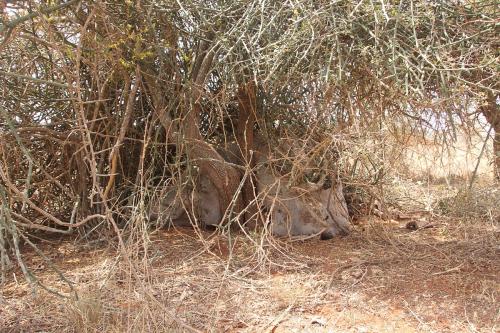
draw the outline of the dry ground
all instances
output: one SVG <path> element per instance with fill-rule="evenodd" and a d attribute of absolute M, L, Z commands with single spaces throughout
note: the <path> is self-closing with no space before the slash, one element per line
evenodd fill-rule
<path fill-rule="evenodd" d="M 324 241 L 314 239 L 289 243 L 260 239 L 261 243 L 255 244 L 242 234 L 233 234 L 231 238 L 202 231 L 204 241 L 191 229 L 163 230 L 154 233 L 148 241 L 137 237 L 137 243 L 126 245 L 130 249 L 145 248 L 137 244 L 149 244 L 146 251 L 129 251 L 130 261 L 123 259 L 109 243 L 86 245 L 69 239 L 41 241 L 37 244 L 76 287 L 79 300 L 61 298 L 40 289 L 34 295 L 19 271 L 10 271 L 7 282 L 0 289 L 0 327 L 2 332 L 102 332 L 161 332 L 197 330 L 219 332 L 498 332 L 500 315 L 498 299 L 500 290 L 499 230 L 497 221 L 468 221 L 439 218 L 435 227 L 411 232 L 400 222 L 375 220 L 367 218 L 347 237 Z M 25 260 L 44 284 L 62 292 L 69 290 L 49 265 L 33 252 L 27 251 Z"/>

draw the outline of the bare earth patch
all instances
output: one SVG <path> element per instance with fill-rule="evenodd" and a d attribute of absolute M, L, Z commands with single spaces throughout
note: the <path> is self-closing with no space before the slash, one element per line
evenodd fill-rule
<path fill-rule="evenodd" d="M 40 331 L 49 332 L 137 331 L 152 332 L 181 331 L 272 332 L 498 332 L 499 313 L 498 297 L 500 289 L 499 226 L 477 221 L 438 220 L 435 227 L 411 232 L 398 223 L 367 219 L 349 236 L 328 241 L 309 240 L 289 243 L 252 238 L 262 243 L 255 244 L 238 232 L 230 238 L 203 232 L 204 241 L 192 229 L 164 230 L 153 234 L 148 242 L 129 243 L 131 249 L 143 248 L 136 244 L 148 244 L 147 252 L 136 250 L 129 252 L 130 262 L 117 255 L 117 251 L 106 244 L 90 247 L 70 242 L 39 242 L 41 250 L 52 255 L 53 264 L 75 285 L 79 298 L 62 298 L 39 289 L 34 295 L 19 270 L 11 271 L 0 293 L 0 332 Z M 33 252 L 27 251 L 24 258 L 36 275 L 45 285 L 67 295 L 70 290 L 49 265 Z"/>

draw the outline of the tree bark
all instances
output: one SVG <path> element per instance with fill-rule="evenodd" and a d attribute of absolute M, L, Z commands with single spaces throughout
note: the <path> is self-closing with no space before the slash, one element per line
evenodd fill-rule
<path fill-rule="evenodd" d="M 223 215 L 226 210 L 233 203 L 233 213 L 238 214 L 241 210 L 241 199 L 239 195 L 233 202 L 233 198 L 240 184 L 240 174 L 234 167 L 230 166 L 212 146 L 205 141 L 200 132 L 199 126 L 200 122 L 200 115 L 202 111 L 201 102 L 205 81 L 214 59 L 215 53 L 210 47 L 209 42 L 202 40 L 197 49 L 195 61 L 190 77 L 191 86 L 185 85 L 179 88 L 185 90 L 177 92 L 183 95 L 184 115 L 180 124 L 183 131 L 183 140 L 188 158 L 193 164 L 198 167 L 200 176 L 206 176 L 216 188 L 219 201 L 219 209 Z M 156 115 L 167 132 L 168 140 L 176 142 L 182 137 L 177 137 L 177 132 L 173 127 L 173 122 L 166 110 L 166 98 L 162 93 L 161 87 L 154 80 L 154 71 L 145 66 L 149 71 L 144 77 L 150 93 L 152 97 Z"/>
<path fill-rule="evenodd" d="M 496 102 L 496 101 L 499 96 L 489 92 L 488 93 L 486 102 L 480 109 L 483 114 L 492 127 L 495 132 L 494 136 L 493 149 L 494 158 L 493 156 L 494 169 L 494 174 L 496 179 L 500 181 L 500 111 Z"/>
<path fill-rule="evenodd" d="M 188 158 L 194 165 L 199 167 L 200 176 L 207 176 L 216 188 L 219 199 L 219 208 L 223 216 L 227 209 L 232 207 L 232 212 L 237 215 L 241 210 L 241 195 L 236 193 L 240 183 L 240 176 L 239 172 L 225 161 L 212 145 L 208 144 L 203 138 L 199 130 L 200 116 L 202 108 L 200 104 L 205 80 L 213 61 L 215 52 L 208 47 L 205 42 L 201 42 L 198 52 L 192 75 L 192 85 L 185 98 L 185 104 L 188 109 L 183 121 L 184 127 L 184 137 L 187 150 Z"/>
<path fill-rule="evenodd" d="M 255 158 L 253 154 L 254 144 L 254 135 L 253 130 L 256 119 L 256 88 L 254 80 L 240 86 L 238 93 L 238 121 L 236 125 L 236 140 L 241 153 L 241 160 L 246 169 L 245 170 L 248 174 L 245 180 L 242 191 L 242 204 L 246 209 L 244 218 L 249 227 L 255 227 L 257 215 L 257 210 L 254 186 L 255 180 L 253 171 L 255 164 Z"/>
<path fill-rule="evenodd" d="M 494 128 L 495 131 L 493 148 L 494 154 L 494 160 L 495 166 L 494 164 L 495 170 L 495 177 L 499 182 L 500 180 L 500 126 L 496 126 L 498 127 Z"/>

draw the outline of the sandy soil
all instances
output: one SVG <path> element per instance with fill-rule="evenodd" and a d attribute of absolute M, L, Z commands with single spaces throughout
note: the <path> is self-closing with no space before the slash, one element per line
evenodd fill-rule
<path fill-rule="evenodd" d="M 401 222 L 373 220 L 367 218 L 357 226 L 352 235 L 327 241 L 312 240 L 293 242 L 272 241 L 254 236 L 257 245 L 238 232 L 229 237 L 202 232 L 203 240 L 192 229 L 160 230 L 145 241 L 139 233 L 127 242 L 128 260 L 117 254 L 116 241 L 88 244 L 70 239 L 38 241 L 38 246 L 73 285 L 80 298 L 63 298 L 40 289 L 34 294 L 19 270 L 12 269 L 0 291 L 0 332 L 7 332 L 102 332 L 168 332 L 172 331 L 259 332 L 498 332 L 500 315 L 498 299 L 500 289 L 499 230 L 495 223 L 442 219 L 434 221 L 436 227 L 414 231 L 407 230 Z M 33 251 L 26 250 L 24 259 L 43 285 L 71 297 L 70 289 L 51 266 Z"/>

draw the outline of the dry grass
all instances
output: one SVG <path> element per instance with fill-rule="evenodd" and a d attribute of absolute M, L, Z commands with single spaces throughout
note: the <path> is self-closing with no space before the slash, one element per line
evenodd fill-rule
<path fill-rule="evenodd" d="M 398 142 L 396 146 L 401 145 L 396 151 L 402 150 L 402 163 L 398 167 L 402 170 L 407 169 L 405 173 L 415 179 L 426 181 L 440 182 L 448 184 L 456 182 L 456 180 L 465 180 L 469 182 L 477 166 L 476 174 L 483 179 L 492 180 L 494 172 L 492 163 L 493 159 L 493 141 L 491 135 L 488 138 L 488 126 L 481 127 L 476 125 L 473 132 L 470 131 L 466 132 L 462 129 L 457 129 L 457 137 L 453 142 L 448 141 L 445 145 L 436 138 L 429 137 L 424 139 L 416 136 L 410 136 L 404 139 L 404 142 Z"/>
<path fill-rule="evenodd" d="M 76 0 L 45 8 L 37 1 L 17 1 L 7 6 L 2 74 L 0 141 L 0 262 L 0 331 L 104 332 L 227 331 L 249 332 L 334 331 L 345 332 L 498 331 L 500 190 L 487 183 L 468 188 L 476 176 L 490 175 L 491 145 L 482 134 L 470 136 L 482 113 L 494 125 L 498 70 L 489 52 L 497 43 L 494 2 L 477 5 L 419 1 L 397 7 L 364 2 L 334 2 L 320 6 L 312 2 L 208 2 L 201 1 L 165 2 L 89 2 L 75 12 Z M 247 189 L 234 167 L 214 150 L 235 140 L 242 148 L 241 157 L 250 162 L 260 153 L 257 135 L 263 135 L 274 151 L 269 157 L 284 172 L 291 171 L 292 179 L 314 179 L 323 172 L 335 170 L 350 186 L 361 190 L 369 202 L 367 213 L 373 212 L 377 200 L 385 220 L 363 217 L 350 236 L 323 242 L 315 240 L 286 242 L 261 235 L 184 229 L 155 231 L 145 218 L 152 187 L 171 183 L 195 183 L 195 169 L 215 183 L 221 212 L 232 202 L 238 215 L 238 191 Z M 425 220 L 432 228 L 409 231 L 402 214 Z M 58 234 L 77 230 L 102 239 L 54 238 Z M 35 289 L 27 282 L 25 264 L 44 288 Z M 23 268 L 4 268 L 8 255 Z M 18 239 L 35 242 L 43 255 L 33 246 L 18 246 Z M 464 131 L 456 142 L 449 142 L 461 126 Z M 291 142 L 282 154 L 276 142 Z M 30 38 L 29 30 L 47 38 Z M 465 185 L 455 186 L 454 179 L 466 180 Z M 116 233 L 96 236 L 109 228 Z M 422 142 L 413 137 L 419 133 L 426 137 Z M 430 180 L 445 180 L 437 184 L 426 184 Z"/>
<path fill-rule="evenodd" d="M 497 332 L 500 320 L 499 294 L 500 276 L 500 188 L 492 183 L 488 177 L 481 177 L 470 190 L 467 182 L 423 183 L 396 177 L 383 193 L 387 213 L 385 221 L 370 215 L 361 218 L 350 236 L 322 242 L 316 240 L 285 242 L 255 234 L 249 237 L 237 232 L 230 236 L 189 229 L 161 230 L 149 233 L 140 219 L 135 221 L 130 233 L 123 236 L 126 243 L 126 255 L 114 246 L 117 240 L 107 234 L 94 243 L 67 238 L 38 241 L 38 246 L 76 287 L 79 296 L 65 299 L 38 289 L 35 294 L 18 269 L 9 271 L 7 283 L 0 288 L 0 332 L 40 331 L 51 332 L 164 332 L 178 331 L 233 332 Z M 26 263 L 46 286 L 71 296 L 69 288 L 40 256 L 27 246 L 21 252 Z M 434 227 L 412 231 L 405 228 L 408 219 L 424 219 Z"/>
<path fill-rule="evenodd" d="M 98 332 L 163 332 L 167 331 L 288 332 L 440 332 L 444 331 L 497 332 L 499 319 L 498 297 L 500 292 L 499 233 L 498 220 L 435 218 L 436 227 L 412 232 L 404 228 L 404 222 L 384 221 L 368 217 L 358 224 L 356 232 L 347 237 L 321 242 L 314 240 L 289 243 L 264 242 L 261 247 L 266 253 L 265 257 L 256 255 L 254 244 L 240 234 L 227 237 L 203 232 L 203 242 L 193 230 L 185 229 L 159 231 L 150 237 L 147 254 L 138 251 L 132 260 L 134 269 L 122 259 L 117 258 L 115 249 L 105 244 L 91 248 L 69 240 L 54 242 L 46 241 L 39 244 L 43 251 L 52 254 L 55 263 L 77 287 L 80 299 L 63 299 L 40 290 L 34 296 L 18 271 L 10 271 L 10 282 L 1 288 L 0 326 L 3 332 L 35 331 Z M 27 251 L 25 258 L 31 267 L 39 267 L 37 274 L 46 284 L 63 292 L 69 291 L 53 272 L 41 265 L 37 256 Z"/>

